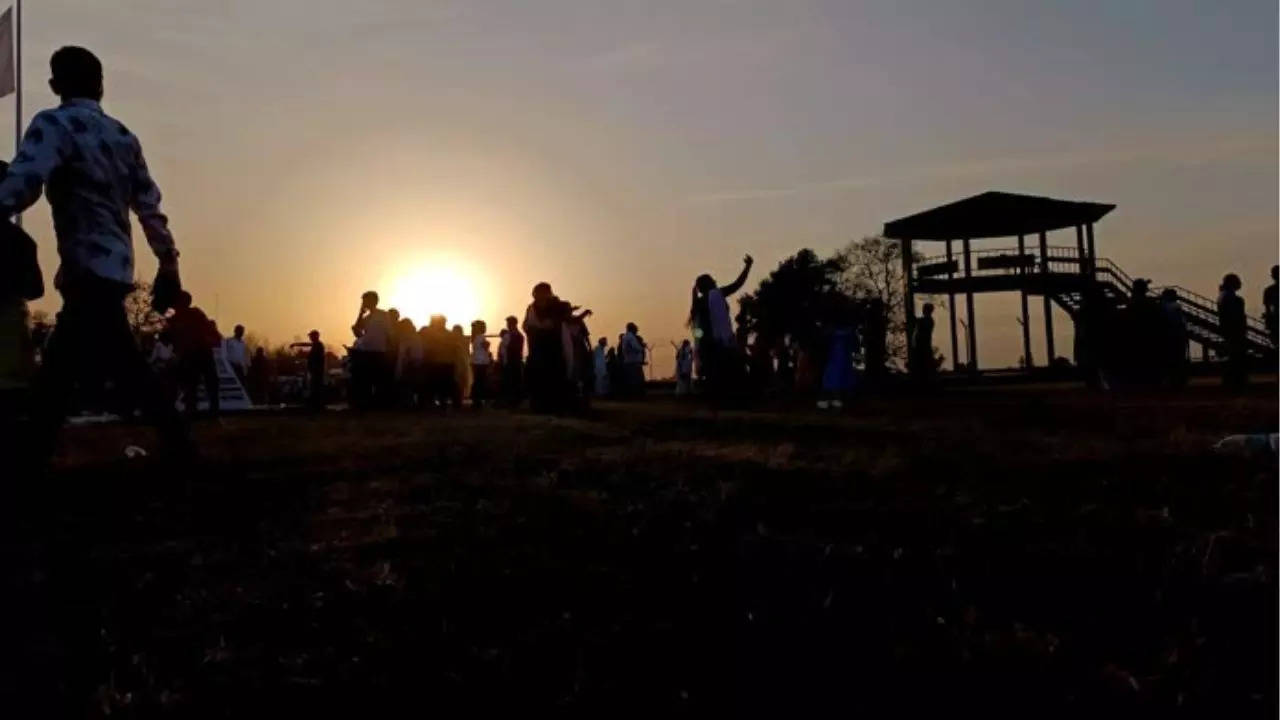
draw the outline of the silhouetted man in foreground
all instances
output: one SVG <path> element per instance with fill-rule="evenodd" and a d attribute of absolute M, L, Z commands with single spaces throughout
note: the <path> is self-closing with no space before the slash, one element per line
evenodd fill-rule
<path fill-rule="evenodd" d="M 62 99 L 59 107 L 40 112 L 33 118 L 5 179 L 0 184 L 0 216 L 12 216 L 35 204 L 47 183 L 61 265 L 54 282 L 64 299 L 37 381 L 35 395 L 36 437 L 23 449 L 45 459 L 52 454 L 57 433 L 65 417 L 76 379 L 91 371 L 104 371 L 142 403 L 170 449 L 186 449 L 185 425 L 154 379 L 132 335 L 122 303 L 133 288 L 135 269 L 129 210 L 137 214 L 148 243 L 160 262 L 153 300 L 157 311 L 166 311 L 180 289 L 177 250 L 160 207 L 161 193 L 150 176 L 138 139 L 122 124 L 105 114 L 99 104 L 103 94 L 102 63 L 87 49 L 66 46 L 52 55 L 50 88 Z"/>

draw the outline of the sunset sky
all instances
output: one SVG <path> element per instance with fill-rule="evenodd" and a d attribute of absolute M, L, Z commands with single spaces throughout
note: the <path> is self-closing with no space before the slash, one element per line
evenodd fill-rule
<path fill-rule="evenodd" d="M 1130 272 L 1211 295 L 1225 271 L 1240 272 L 1252 314 L 1277 254 L 1277 10 L 1275 0 L 787 0 L 116 0 L 42 0 L 25 3 L 26 117 L 56 102 L 46 87 L 48 55 L 61 44 L 83 44 L 101 55 L 107 74 L 106 109 L 138 133 L 163 191 L 189 289 L 225 330 L 238 322 L 279 343 L 318 327 L 330 342 L 347 342 L 362 290 L 377 288 L 419 322 L 427 298 L 444 294 L 453 313 L 478 313 L 494 326 L 507 314 L 520 314 L 534 282 L 547 279 L 563 297 L 596 310 L 592 331 L 614 338 L 629 319 L 657 346 L 682 336 L 690 284 L 701 271 L 731 280 L 745 251 L 756 256 L 760 275 L 802 246 L 831 252 L 853 238 L 878 232 L 885 221 L 992 188 L 1114 203 L 1119 209 L 1098 226 L 1098 250 Z M 1014 298 L 979 300 L 981 362 L 1012 366 L 1021 353 Z M 49 277 L 56 265 L 46 204 L 27 215 Z M 1070 349 L 1066 317 L 1060 319 L 1059 353 Z M 138 264 L 149 280 L 154 259 Z M 668 352 L 656 372 L 670 374 Z"/>

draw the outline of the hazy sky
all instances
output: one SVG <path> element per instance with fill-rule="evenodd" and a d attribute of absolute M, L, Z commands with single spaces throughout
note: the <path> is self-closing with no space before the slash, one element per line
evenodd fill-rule
<path fill-rule="evenodd" d="M 561 295 L 596 310 L 593 332 L 613 336 L 631 319 L 654 344 L 681 336 L 691 280 L 703 270 L 730 280 L 744 251 L 755 254 L 762 272 L 803 245 L 827 252 L 900 216 L 991 188 L 1111 202 L 1120 207 L 1098 227 L 1098 249 L 1133 274 L 1211 294 L 1227 269 L 1242 273 L 1252 313 L 1277 250 L 1277 11 L 1275 0 L 829 0 L 455 0 L 116 0 L 42 0 L 25 4 L 27 115 L 54 102 L 45 85 L 48 55 L 61 44 L 84 44 L 100 54 L 107 70 L 106 108 L 139 134 L 164 194 L 188 286 L 225 329 L 239 321 L 277 342 L 318 327 L 331 340 L 346 341 L 360 292 L 371 287 L 404 297 L 407 279 L 446 266 L 480 285 L 478 308 L 451 296 L 450 303 L 494 322 L 523 309 L 533 282 L 548 279 Z M 1011 298 L 979 300 L 981 361 L 1008 366 L 1021 354 Z M 49 276 L 56 265 L 44 203 L 29 216 Z M 405 307 L 419 321 L 427 308 Z"/>

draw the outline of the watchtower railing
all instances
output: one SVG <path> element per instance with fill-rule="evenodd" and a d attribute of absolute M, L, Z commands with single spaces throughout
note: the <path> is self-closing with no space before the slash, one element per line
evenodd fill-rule
<path fill-rule="evenodd" d="M 970 252 L 971 272 L 967 277 L 964 273 L 963 256 L 953 256 L 950 260 L 944 255 L 932 256 L 916 262 L 913 279 L 946 277 L 949 269 L 955 279 L 1026 274 L 1081 274 L 1082 257 L 1076 246 L 1048 246 L 1042 260 L 1039 246 L 1029 245 L 1021 252 L 1016 248 L 987 249 Z M 1216 327 L 1218 323 L 1217 301 L 1180 286 L 1171 285 L 1150 288 L 1152 296 L 1157 297 L 1166 289 L 1176 292 L 1181 309 L 1202 322 Z M 1098 258 L 1093 263 L 1094 279 L 1101 282 L 1109 282 L 1124 295 L 1131 293 L 1134 279 L 1110 259 Z M 1264 320 L 1260 317 L 1246 316 L 1246 329 L 1248 341 L 1263 347 L 1274 347 Z"/>

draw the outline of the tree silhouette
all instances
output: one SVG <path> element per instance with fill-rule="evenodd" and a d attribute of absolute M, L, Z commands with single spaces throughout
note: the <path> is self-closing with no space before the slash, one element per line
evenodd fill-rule
<path fill-rule="evenodd" d="M 147 282 L 140 282 L 135 285 L 134 290 L 127 295 L 125 301 L 125 312 L 131 329 L 136 339 L 141 340 L 158 332 L 163 328 L 164 318 L 152 308 L 152 284 Z"/>
<path fill-rule="evenodd" d="M 807 248 L 784 260 L 761 282 L 755 291 L 740 297 L 737 319 L 739 334 L 753 337 L 769 346 L 776 345 L 787 334 L 803 344 L 812 343 L 817 337 L 819 324 L 840 320 L 851 311 L 850 296 L 842 290 L 842 277 L 846 270 L 843 257 L 820 258 L 813 250 Z"/>
<path fill-rule="evenodd" d="M 905 362 L 907 354 L 906 324 L 904 307 L 905 281 L 902 269 L 902 244 L 876 235 L 849 242 L 836 256 L 843 269 L 840 289 L 862 302 L 878 297 L 884 304 L 887 354 L 892 361 Z M 914 257 L 920 259 L 918 252 Z"/>

